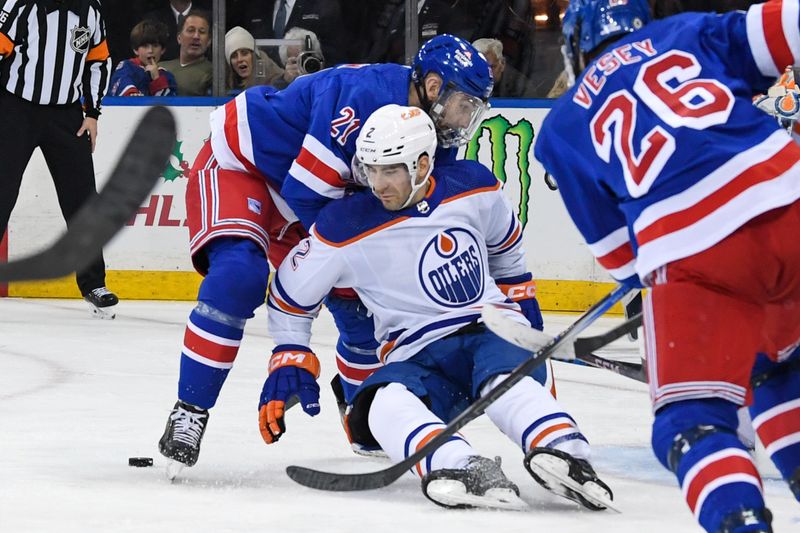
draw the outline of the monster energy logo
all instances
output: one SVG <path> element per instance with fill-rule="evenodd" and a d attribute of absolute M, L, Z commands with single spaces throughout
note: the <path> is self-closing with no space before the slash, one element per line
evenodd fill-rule
<path fill-rule="evenodd" d="M 517 137 L 519 146 L 516 156 L 520 188 L 519 211 L 520 221 L 524 229 L 528 220 L 528 206 L 531 182 L 530 169 L 530 158 L 534 135 L 534 128 L 530 121 L 523 119 L 513 125 L 501 114 L 484 120 L 467 146 L 465 158 L 477 161 L 480 145 L 480 139 L 484 130 L 488 130 L 491 152 L 492 171 L 501 182 L 507 183 L 506 163 L 508 156 L 506 143 L 509 136 Z"/>

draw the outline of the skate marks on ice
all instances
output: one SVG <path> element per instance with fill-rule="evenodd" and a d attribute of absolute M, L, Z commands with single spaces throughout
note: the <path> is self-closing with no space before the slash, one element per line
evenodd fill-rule
<path fill-rule="evenodd" d="M 8 346 L 0 345 L 0 405 L 7 400 L 15 399 L 48 391 L 69 381 L 72 373 L 68 368 L 56 362 L 31 352 L 18 351 Z M 27 375 L 36 377 L 30 380 L 16 380 L 15 373 L 21 370 Z"/>

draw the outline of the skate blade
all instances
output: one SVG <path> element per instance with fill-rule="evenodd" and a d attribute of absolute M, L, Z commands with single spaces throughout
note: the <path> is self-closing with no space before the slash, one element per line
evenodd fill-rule
<path fill-rule="evenodd" d="M 172 482 L 182 471 L 186 465 L 178 461 L 172 460 L 168 460 L 165 469 L 165 473 L 168 480 Z"/>
<path fill-rule="evenodd" d="M 582 504 L 571 492 L 578 493 L 592 504 L 609 509 L 616 512 L 621 513 L 608 497 L 608 493 L 600 486 L 592 482 L 581 485 L 568 476 L 569 466 L 564 460 L 552 455 L 541 453 L 533 457 L 529 463 L 530 469 L 547 484 L 548 490 L 563 497 Z"/>
<path fill-rule="evenodd" d="M 102 308 L 98 307 L 91 303 L 87 302 L 90 308 L 93 318 L 104 320 L 114 320 L 116 315 L 115 310 L 115 306 L 111 306 Z"/>
<path fill-rule="evenodd" d="M 430 481 L 426 488 L 428 497 L 445 506 L 452 507 L 466 505 L 477 508 L 497 509 L 519 511 L 525 511 L 530 509 L 527 503 L 521 499 L 513 490 L 505 488 L 496 488 L 490 489 L 482 496 L 468 493 L 463 483 L 455 480 L 442 480 Z"/>
<path fill-rule="evenodd" d="M 389 458 L 385 451 L 381 449 L 368 449 L 361 446 L 357 444 L 351 443 L 351 448 L 354 454 L 363 457 L 372 458 L 387 459 Z"/>

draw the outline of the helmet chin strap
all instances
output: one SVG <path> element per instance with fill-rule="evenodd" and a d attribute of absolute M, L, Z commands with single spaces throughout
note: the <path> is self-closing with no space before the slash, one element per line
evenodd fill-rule
<path fill-rule="evenodd" d="M 408 197 L 404 203 L 400 208 L 400 210 L 404 209 L 410 205 L 414 197 L 419 190 L 428 183 L 430 175 L 429 173 L 424 180 L 420 183 L 416 185 L 412 185 L 412 187 Z"/>
<path fill-rule="evenodd" d="M 432 103 L 429 99 L 423 85 L 424 79 L 421 74 L 417 76 L 417 79 L 423 81 L 415 81 L 414 85 L 417 96 L 420 102 L 422 108 L 425 112 L 429 114 L 431 109 Z"/>

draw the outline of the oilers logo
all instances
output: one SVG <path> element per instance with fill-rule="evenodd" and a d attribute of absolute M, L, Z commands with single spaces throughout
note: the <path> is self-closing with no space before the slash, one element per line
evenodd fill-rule
<path fill-rule="evenodd" d="M 419 260 L 418 279 L 426 295 L 437 304 L 450 308 L 464 307 L 480 300 L 484 291 L 484 263 L 481 249 L 476 238 L 468 230 L 461 228 L 452 228 L 435 234 L 425 246 Z"/>

